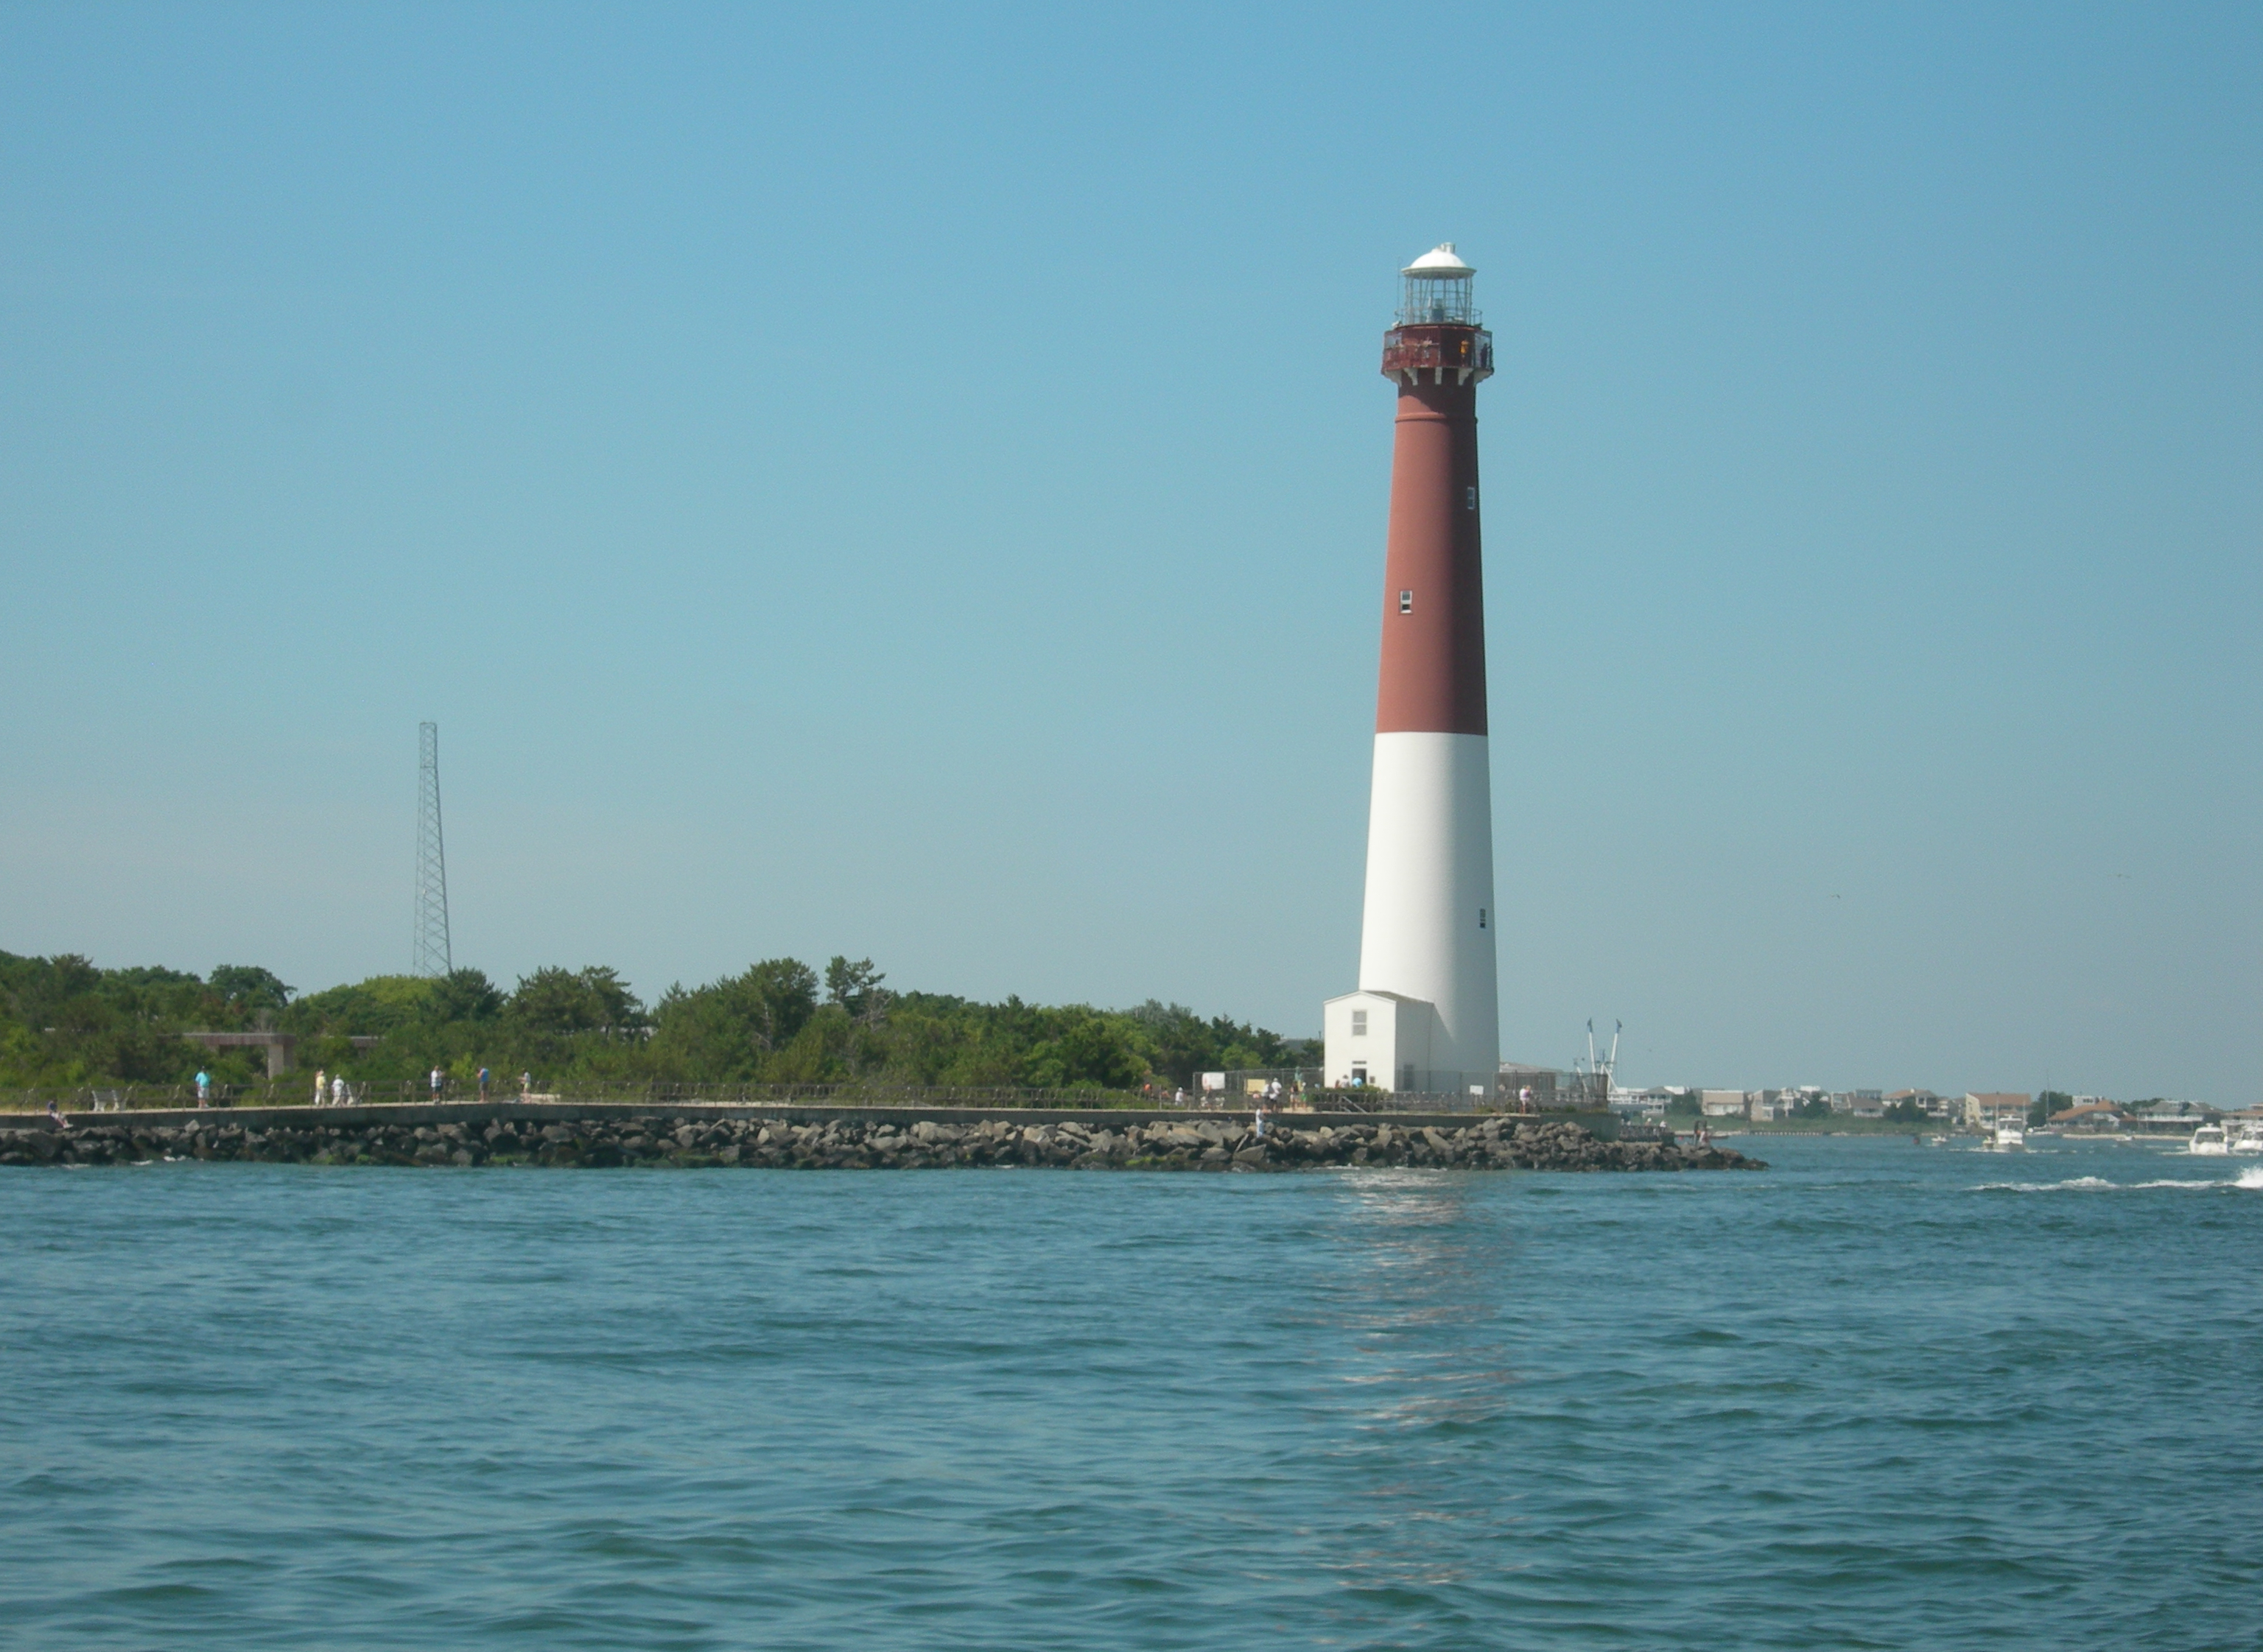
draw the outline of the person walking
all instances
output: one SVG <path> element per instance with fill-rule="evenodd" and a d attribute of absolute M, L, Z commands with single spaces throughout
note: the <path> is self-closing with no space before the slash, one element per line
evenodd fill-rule
<path fill-rule="evenodd" d="M 523 1071 L 521 1077 L 520 1100 L 525 1101 L 531 1093 L 531 1076 L 530 1071 Z"/>
<path fill-rule="evenodd" d="M 345 1104 L 348 1089 L 347 1081 L 340 1075 L 331 1080 L 331 1099 L 333 1106 L 342 1106 Z"/>
<path fill-rule="evenodd" d="M 208 1107 L 209 1099 L 210 1076 L 206 1071 L 199 1069 L 195 1077 L 199 1107 Z"/>
<path fill-rule="evenodd" d="M 324 1104 L 327 1084 L 327 1073 L 325 1069 L 319 1069 L 315 1078 L 314 1093 L 314 1106 L 320 1107 Z"/>
<path fill-rule="evenodd" d="M 490 1072 L 488 1068 L 483 1065 L 479 1069 L 477 1077 L 478 1100 L 484 1104 L 488 1099 L 490 1078 Z"/>
<path fill-rule="evenodd" d="M 430 1071 L 430 1100 L 435 1105 L 440 1102 L 444 1081 L 443 1071 L 437 1065 Z"/>

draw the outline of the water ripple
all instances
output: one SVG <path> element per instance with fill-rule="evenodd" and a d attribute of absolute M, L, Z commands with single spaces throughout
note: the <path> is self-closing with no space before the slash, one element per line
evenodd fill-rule
<path fill-rule="evenodd" d="M 2033 1152 L 2014 1177 L 1976 1177 L 1970 1158 L 1869 1143 L 1790 1142 L 1765 1177 L 1464 1176 L 1380 1169 L 1299 1177 L 425 1172 L 225 1165 L 0 1176 L 18 1265 L 0 1280 L 0 1347 L 13 1403 L 0 1419 L 0 1529 L 16 1562 L 0 1583 L 0 1645 L 54 1648 L 1460 1648 L 2225 1647 L 2254 1643 L 2253 1431 L 2230 1427 L 2263 1360 L 2263 1199 L 2185 1197 L 2263 1188 L 2263 1172 L 2079 1150 Z"/>

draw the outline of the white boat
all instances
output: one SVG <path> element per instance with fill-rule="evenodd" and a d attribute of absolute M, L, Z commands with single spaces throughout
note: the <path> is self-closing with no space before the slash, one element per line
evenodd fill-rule
<path fill-rule="evenodd" d="M 2194 1130 L 2187 1151 L 2194 1156 L 2225 1156 L 2230 1151 L 2224 1129 L 2221 1125 L 2201 1125 Z"/>
<path fill-rule="evenodd" d="M 2232 1137 L 2228 1144 L 2230 1152 L 2236 1154 L 2263 1154 L 2263 1122 L 2249 1122 L 2242 1124 L 2237 1135 Z"/>
<path fill-rule="evenodd" d="M 2005 1151 L 2023 1150 L 2025 1143 L 2023 1127 L 2020 1122 L 2007 1119 L 1998 1122 L 1988 1144 L 1992 1151 Z"/>

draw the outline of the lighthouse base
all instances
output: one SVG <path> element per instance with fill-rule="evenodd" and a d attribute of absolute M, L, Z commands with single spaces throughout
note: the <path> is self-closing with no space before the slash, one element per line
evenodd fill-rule
<path fill-rule="evenodd" d="M 1392 1088 L 1464 1093 L 1471 1084 L 1497 1085 L 1499 1043 L 1489 761 L 1485 735 L 1397 731 L 1378 732 L 1375 741 L 1359 985 L 1362 993 L 1425 1006 L 1427 1030 L 1409 1038 L 1426 1046 L 1426 1055 L 1399 1054 L 1390 1066 Z M 1409 1062 L 1438 1082 L 1404 1083 Z"/>

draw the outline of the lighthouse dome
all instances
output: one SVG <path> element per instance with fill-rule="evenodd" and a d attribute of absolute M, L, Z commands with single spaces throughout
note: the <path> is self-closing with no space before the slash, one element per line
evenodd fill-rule
<path fill-rule="evenodd" d="M 1476 272 L 1457 256 L 1455 245 L 1451 242 L 1440 244 L 1404 268 L 1401 274 L 1409 278 L 1435 279 L 1466 279 Z"/>

